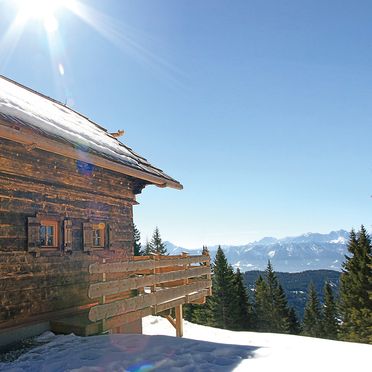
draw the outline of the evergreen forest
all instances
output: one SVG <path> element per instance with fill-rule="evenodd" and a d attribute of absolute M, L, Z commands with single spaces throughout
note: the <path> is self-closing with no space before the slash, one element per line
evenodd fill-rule
<path fill-rule="evenodd" d="M 284 273 L 276 273 L 269 259 L 265 272 L 247 272 L 243 274 L 237 268 L 236 272 L 228 262 L 222 248 L 219 247 L 212 265 L 212 296 L 208 296 L 204 305 L 188 304 L 184 306 L 184 318 L 195 323 L 230 330 L 293 334 L 339 340 L 368 343 L 372 344 L 372 252 L 371 239 L 363 225 L 357 233 L 352 229 L 348 245 L 348 252 L 342 266 L 342 274 L 331 270 L 309 271 L 294 274 Z M 135 254 L 167 253 L 157 227 L 150 242 L 142 249 L 138 230 L 135 227 Z M 301 295 L 301 304 L 288 298 L 288 293 L 294 292 Z M 207 246 L 202 249 L 207 252 Z"/>

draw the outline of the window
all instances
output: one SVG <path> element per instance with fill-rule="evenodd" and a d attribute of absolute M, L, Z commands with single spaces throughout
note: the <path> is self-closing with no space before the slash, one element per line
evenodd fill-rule
<path fill-rule="evenodd" d="M 57 248 L 58 246 L 58 223 L 57 221 L 49 220 L 41 220 L 40 223 L 39 233 L 40 239 L 40 246 L 43 247 Z"/>
<path fill-rule="evenodd" d="M 93 248 L 104 248 L 105 246 L 105 225 L 104 223 L 100 223 L 98 224 L 94 224 L 92 225 L 93 229 L 92 239 L 93 238 L 92 244 Z"/>

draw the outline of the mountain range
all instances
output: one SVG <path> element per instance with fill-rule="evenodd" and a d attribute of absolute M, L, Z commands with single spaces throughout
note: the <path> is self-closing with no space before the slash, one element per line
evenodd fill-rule
<path fill-rule="evenodd" d="M 239 246 L 227 245 L 221 245 L 229 263 L 235 268 L 239 268 L 242 272 L 250 270 L 265 270 L 269 258 L 273 266 L 275 271 L 288 272 L 298 272 L 306 270 L 317 270 L 321 269 L 336 270 L 340 271 L 342 262 L 344 261 L 347 250 L 347 242 L 350 234 L 344 230 L 337 230 L 327 234 L 313 233 L 308 233 L 294 237 L 289 237 L 278 239 L 271 237 L 266 237 L 258 241 Z M 202 249 L 188 249 L 176 246 L 170 242 L 165 242 L 169 254 L 179 254 L 182 252 L 186 252 L 190 254 L 199 254 Z M 213 259 L 219 246 L 212 246 L 208 248 Z"/>

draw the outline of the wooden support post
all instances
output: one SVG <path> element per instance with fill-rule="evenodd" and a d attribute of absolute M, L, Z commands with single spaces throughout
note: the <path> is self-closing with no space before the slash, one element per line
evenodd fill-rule
<path fill-rule="evenodd" d="M 176 330 L 176 324 L 175 320 L 170 316 L 172 315 L 166 315 L 165 317 L 172 325 Z"/>
<path fill-rule="evenodd" d="M 183 337 L 183 313 L 182 304 L 175 307 L 176 317 L 176 336 L 179 337 Z"/>

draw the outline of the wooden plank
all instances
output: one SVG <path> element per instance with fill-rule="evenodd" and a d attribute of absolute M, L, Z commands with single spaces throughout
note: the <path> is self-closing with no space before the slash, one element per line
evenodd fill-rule
<path fill-rule="evenodd" d="M 164 303 L 158 304 L 153 307 L 153 315 L 155 315 L 164 311 L 175 307 L 181 304 L 192 303 L 198 303 L 203 299 L 205 299 L 205 297 L 208 293 L 208 289 L 204 289 L 189 295 L 184 296 L 184 297 L 169 301 Z"/>
<path fill-rule="evenodd" d="M 178 305 L 187 303 L 187 296 L 183 296 L 183 297 L 160 304 L 153 306 L 153 315 L 156 315 L 166 310 L 174 308 Z"/>
<path fill-rule="evenodd" d="M 209 289 L 204 289 L 202 290 L 187 296 L 187 303 L 198 303 L 199 300 L 202 299 L 206 300 L 205 299 L 209 292 Z"/>
<path fill-rule="evenodd" d="M 184 286 L 161 290 L 157 292 L 135 297 L 106 304 L 98 305 L 89 310 L 89 319 L 92 321 L 97 321 L 102 319 L 106 319 L 133 311 L 140 310 L 151 306 L 187 295 L 202 289 L 209 288 L 211 285 L 211 281 L 205 280 L 200 280 L 200 281 Z"/>
<path fill-rule="evenodd" d="M 181 266 L 188 264 L 192 264 L 206 262 L 210 260 L 210 256 L 201 255 L 196 256 L 190 256 L 185 258 L 165 259 L 157 260 L 151 259 L 144 261 L 132 260 L 117 262 L 103 264 L 97 263 L 90 265 L 89 270 L 90 274 L 96 273 L 100 273 L 107 272 L 105 273 L 122 272 L 131 272 L 143 270 L 159 268 L 178 265 Z"/>
<path fill-rule="evenodd" d="M 132 322 L 139 319 L 147 316 L 152 315 L 152 310 L 150 306 L 149 308 L 147 308 L 128 313 L 113 317 L 105 321 L 103 327 L 103 331 L 111 330 L 124 324 Z"/>
<path fill-rule="evenodd" d="M 17 175 L 41 183 L 46 182 L 55 186 L 62 186 L 71 189 L 83 191 L 89 190 L 93 194 L 97 194 L 109 196 L 114 196 L 118 198 L 125 198 L 134 199 L 133 191 L 134 187 L 133 182 L 127 178 L 114 172 L 98 167 L 93 167 L 90 177 L 82 176 L 81 172 L 76 172 L 76 160 L 64 157 L 36 149 L 31 153 L 26 151 L 25 147 L 19 144 L 5 140 L 0 140 L 1 146 L 0 168 L 2 173 L 4 172 L 9 175 Z M 18 166 L 22 163 L 22 167 Z"/>
<path fill-rule="evenodd" d="M 91 298 L 96 298 L 100 296 L 114 294 L 130 290 L 148 286 L 155 285 L 166 282 L 170 282 L 182 279 L 186 279 L 203 275 L 210 274 L 210 268 L 205 266 L 201 266 L 182 271 L 170 272 L 161 274 L 149 275 L 141 277 L 131 278 L 120 280 L 97 283 L 90 285 L 88 295 Z"/>
<path fill-rule="evenodd" d="M 153 307 L 153 313 L 151 314 L 155 315 L 169 309 L 171 309 L 179 305 L 193 303 L 201 303 L 201 301 L 205 301 L 205 298 L 208 294 L 208 289 L 202 289 L 202 290 L 171 301 L 165 302 L 161 304 L 158 304 Z"/>

